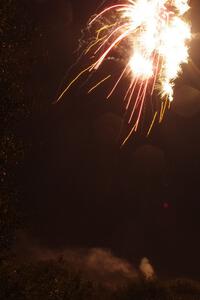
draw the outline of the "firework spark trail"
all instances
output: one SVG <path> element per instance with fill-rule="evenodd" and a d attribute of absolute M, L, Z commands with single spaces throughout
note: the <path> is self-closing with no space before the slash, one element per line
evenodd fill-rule
<path fill-rule="evenodd" d="M 90 89 L 88 92 L 88 95 L 90 93 L 100 85 L 112 76 L 110 75 L 107 76 L 100 81 L 94 86 L 91 88 Z"/>
<path fill-rule="evenodd" d="M 147 101 L 147 96 L 151 97 L 156 90 L 160 96 L 160 114 L 159 121 L 163 120 L 162 119 L 168 103 L 173 100 L 173 94 L 174 82 L 181 72 L 181 65 L 188 62 L 188 44 L 191 38 L 191 30 L 190 26 L 185 19 L 185 13 L 190 9 L 188 0 L 123 0 L 125 2 L 107 7 L 89 21 L 88 28 L 94 28 L 96 32 L 96 36 L 86 50 L 84 55 L 90 55 L 90 59 L 93 61 L 88 68 L 79 73 L 77 77 L 69 84 L 59 98 L 60 99 L 73 83 L 78 80 L 80 76 L 86 72 L 98 71 L 111 54 L 118 52 L 123 59 L 123 66 L 121 74 L 115 83 L 110 93 L 108 94 L 107 99 L 111 97 L 119 84 L 124 78 L 129 78 L 130 82 L 124 100 L 126 103 L 125 107 L 129 112 L 128 123 L 131 123 L 131 130 L 128 136 L 137 129 L 141 118 L 144 105 Z M 95 85 L 89 92 L 93 91 L 97 87 L 103 82 L 112 76 L 109 75 Z M 152 127 L 158 113 L 156 113 L 150 126 L 150 131 Z"/>

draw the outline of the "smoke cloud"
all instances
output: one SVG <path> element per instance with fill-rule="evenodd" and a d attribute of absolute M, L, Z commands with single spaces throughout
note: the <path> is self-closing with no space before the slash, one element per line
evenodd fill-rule
<path fill-rule="evenodd" d="M 106 249 L 96 248 L 78 248 L 63 249 L 65 250 L 50 249 L 40 245 L 35 241 L 29 238 L 22 233 L 15 248 L 16 250 L 16 256 L 19 261 L 36 261 L 47 261 L 51 260 L 58 261 L 62 261 L 71 268 L 78 272 L 80 272 L 89 280 L 94 280 L 98 283 L 107 287 L 117 288 L 137 279 L 139 275 L 138 271 L 127 261 L 112 254 L 112 252 Z"/>
<path fill-rule="evenodd" d="M 155 277 L 155 271 L 148 258 L 144 257 L 141 261 L 139 266 L 139 270 L 135 268 L 126 260 L 116 256 L 108 249 L 94 248 L 69 248 L 60 250 L 56 249 L 51 249 L 41 245 L 34 239 L 21 232 L 19 233 L 17 242 L 15 248 L 16 259 L 20 262 L 29 261 L 33 262 L 42 261 L 63 261 L 63 263 L 76 271 L 82 273 L 89 280 L 94 280 L 103 286 L 113 288 L 118 288 L 139 279 L 141 275 L 147 280 L 153 280 Z"/>
<path fill-rule="evenodd" d="M 148 258 L 144 257 L 141 261 L 139 268 L 146 280 L 151 280 L 155 278 L 155 274 L 153 266 L 151 265 Z"/>

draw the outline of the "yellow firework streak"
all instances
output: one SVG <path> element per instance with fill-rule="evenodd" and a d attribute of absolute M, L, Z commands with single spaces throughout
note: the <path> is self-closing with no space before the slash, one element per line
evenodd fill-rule
<path fill-rule="evenodd" d="M 132 135 L 135 130 L 136 132 L 136 125 L 134 125 L 129 133 L 126 137 L 121 146 L 124 146 L 129 139 L 131 135 Z"/>
<path fill-rule="evenodd" d="M 86 49 L 85 54 L 86 54 L 95 46 L 99 43 L 107 38 L 107 37 L 106 33 L 103 37 L 100 38 L 101 33 L 116 25 L 116 23 L 110 25 L 106 25 L 98 30 L 97 31 L 97 35 L 95 41 L 91 43 L 91 45 Z"/>
<path fill-rule="evenodd" d="M 162 101 L 161 107 L 159 121 L 159 123 L 161 123 L 163 119 L 167 106 L 168 102 L 169 102 L 168 99 L 165 99 L 163 103 Z"/>
<path fill-rule="evenodd" d="M 86 54 L 95 46 L 105 38 L 103 37 L 102 38 L 98 38 L 98 39 L 94 41 L 96 42 L 94 42 L 86 49 L 85 54 Z"/>
<path fill-rule="evenodd" d="M 91 65 L 82 71 L 71 81 L 60 95 L 57 100 L 57 102 L 60 101 L 60 100 L 63 96 L 70 88 L 81 76 L 92 68 L 92 65 Z"/>
<path fill-rule="evenodd" d="M 100 85 L 112 76 L 110 75 L 109 75 L 100 81 L 88 91 L 88 94 L 92 92 L 94 90 Z"/>
<path fill-rule="evenodd" d="M 147 138 L 150 134 L 154 124 L 157 116 L 158 114 L 157 110 L 154 115 L 153 119 L 148 131 L 147 136 Z"/>

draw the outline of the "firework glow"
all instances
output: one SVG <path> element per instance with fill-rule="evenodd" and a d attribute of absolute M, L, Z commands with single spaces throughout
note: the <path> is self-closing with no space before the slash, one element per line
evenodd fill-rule
<path fill-rule="evenodd" d="M 127 83 L 127 88 L 124 97 L 124 106 L 128 115 L 128 119 L 131 129 L 124 142 L 128 139 L 133 132 L 136 131 L 140 122 L 145 104 L 156 92 L 160 100 L 159 110 L 154 111 L 152 122 L 149 127 L 148 135 L 157 117 L 161 123 L 165 111 L 173 99 L 175 81 L 181 72 L 183 63 L 187 63 L 189 58 L 189 43 L 191 39 L 191 27 L 185 16 L 189 8 L 189 0 L 128 0 L 123 2 L 119 1 L 114 5 L 108 6 L 96 15 L 92 17 L 88 24 L 89 29 L 93 28 L 95 34 L 84 51 L 84 55 L 88 56 L 91 63 L 74 78 L 62 93 L 58 99 L 59 100 L 70 87 L 73 84 L 85 73 L 91 73 L 102 70 L 102 65 L 118 53 L 122 58 L 119 63 L 121 67 L 121 71 L 111 90 L 108 93 L 107 98 L 111 97 L 120 83 L 125 79 Z M 89 93 L 107 80 L 111 80 L 112 73 L 106 76 L 92 86 L 89 90 Z"/>

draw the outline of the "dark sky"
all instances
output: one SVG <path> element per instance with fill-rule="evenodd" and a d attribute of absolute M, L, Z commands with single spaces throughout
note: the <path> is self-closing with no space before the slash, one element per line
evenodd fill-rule
<path fill-rule="evenodd" d="M 74 53 L 81 30 L 87 20 L 102 1 L 35 0 L 30 2 L 31 13 L 36 22 L 41 34 L 33 36 L 32 56 L 36 57 L 31 76 L 27 82 L 27 91 L 34 100 L 34 111 L 31 120 L 27 121 L 25 133 L 31 144 L 30 150 L 23 167 L 23 173 L 20 178 L 25 190 L 24 206 L 30 225 L 30 234 L 48 248 L 93 247 L 109 247 L 116 255 L 126 258 L 136 265 L 144 255 L 149 258 L 161 276 L 185 276 L 200 278 L 200 241 L 199 237 L 200 225 L 199 213 L 200 209 L 200 93 L 194 87 L 200 86 L 198 75 L 194 73 L 190 67 L 186 68 L 184 76 L 178 84 L 175 102 L 167 113 L 162 124 L 155 126 L 150 137 L 146 138 L 140 129 L 121 150 L 118 139 L 123 121 L 119 99 L 114 99 L 109 103 L 104 100 L 104 91 L 99 90 L 90 96 L 86 96 L 85 91 L 75 88 L 56 105 L 51 105 L 58 92 L 59 86 L 76 57 Z M 195 31 L 199 30 L 200 3 L 196 0 L 191 2 L 193 27 Z M 195 63 L 200 66 L 199 41 L 193 41 L 191 51 L 191 55 Z"/>

